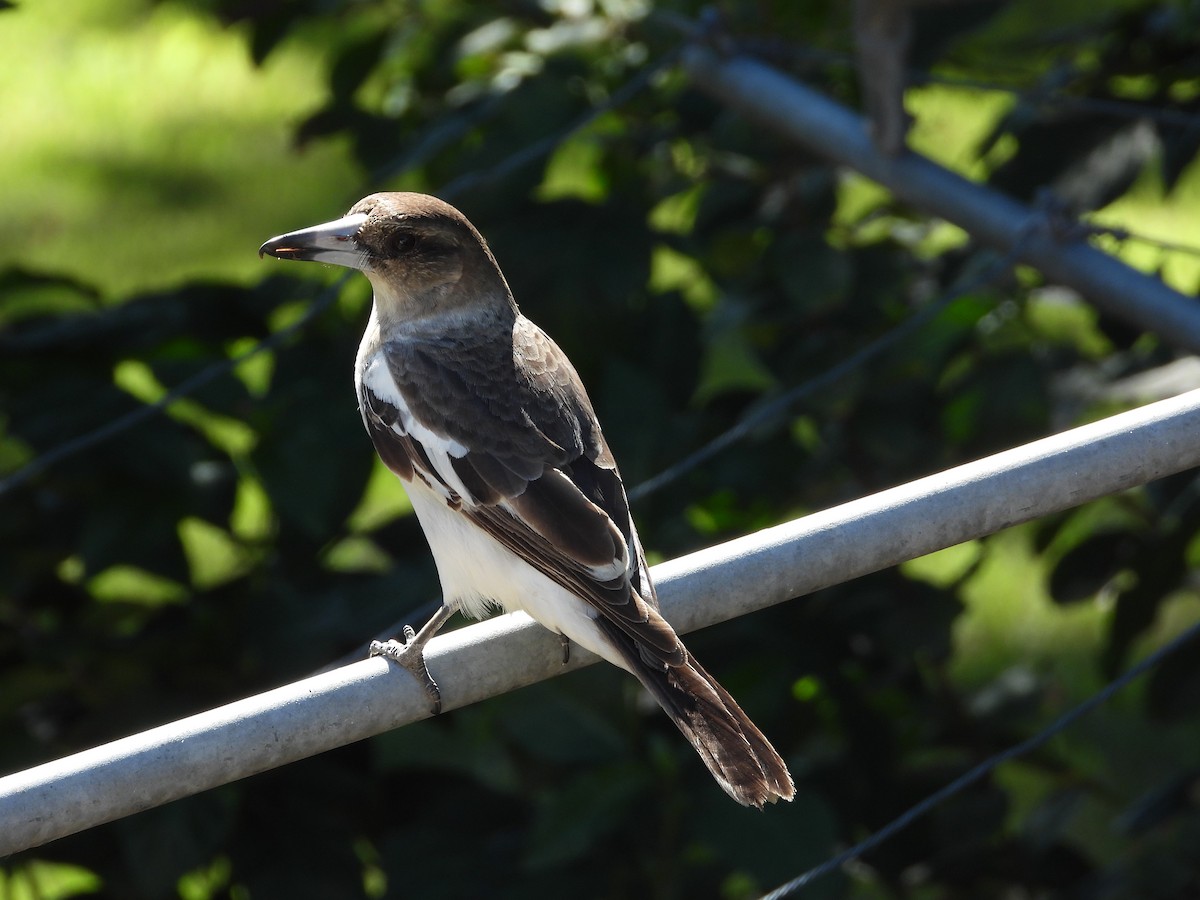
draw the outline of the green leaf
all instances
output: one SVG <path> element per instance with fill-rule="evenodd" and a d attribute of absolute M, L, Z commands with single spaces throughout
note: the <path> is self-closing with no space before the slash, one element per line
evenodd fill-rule
<path fill-rule="evenodd" d="M 722 394 L 734 392 L 747 392 L 760 393 L 775 387 L 776 381 L 745 334 L 739 330 L 728 330 L 721 333 L 705 347 L 701 365 L 700 379 L 693 396 L 693 404 L 704 405 Z"/>

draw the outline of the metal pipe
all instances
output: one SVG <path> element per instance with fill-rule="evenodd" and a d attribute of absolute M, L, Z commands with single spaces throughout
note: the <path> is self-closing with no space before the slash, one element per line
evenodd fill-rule
<path fill-rule="evenodd" d="M 1200 389 L 1112 417 L 656 566 L 653 571 L 665 614 L 682 633 L 720 622 L 952 545 L 1200 465 Z M 427 697 L 409 674 L 391 671 L 383 659 L 369 659 L 0 779 L 0 855 L 12 853 L 428 717 Z M 450 710 L 595 662 L 581 648 L 573 648 L 571 664 L 562 666 L 559 639 L 521 614 L 502 616 L 438 637 L 428 645 L 426 662 L 441 688 L 444 708 Z"/>
<path fill-rule="evenodd" d="M 723 56 L 694 44 L 683 53 L 683 65 L 696 86 L 740 114 L 833 161 L 849 166 L 883 185 L 903 201 L 959 225 L 976 238 L 1007 253 L 1015 250 L 1015 258 L 1040 270 L 1048 280 L 1070 286 L 1110 314 L 1157 334 L 1165 341 L 1193 352 L 1200 352 L 1200 302 L 1173 289 L 1155 277 L 1141 273 L 1077 237 L 1055 235 L 1040 212 L 990 188 L 968 180 L 912 151 L 893 157 L 881 153 L 870 139 L 866 120 L 841 105 L 764 64 L 743 56 Z"/>

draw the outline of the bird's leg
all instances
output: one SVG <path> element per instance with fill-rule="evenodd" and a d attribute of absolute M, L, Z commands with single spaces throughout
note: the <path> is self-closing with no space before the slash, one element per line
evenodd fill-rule
<path fill-rule="evenodd" d="M 570 659 L 570 640 L 567 635 L 560 633 L 559 634 L 562 656 L 562 665 L 567 665 Z"/>
<path fill-rule="evenodd" d="M 408 669 L 423 686 L 431 701 L 431 711 L 435 716 L 441 712 L 441 697 L 439 688 L 429 673 L 424 660 L 424 647 L 453 614 L 453 610 L 444 604 L 417 633 L 409 625 L 403 628 L 404 640 L 372 641 L 370 645 L 370 655 L 385 657 Z"/>

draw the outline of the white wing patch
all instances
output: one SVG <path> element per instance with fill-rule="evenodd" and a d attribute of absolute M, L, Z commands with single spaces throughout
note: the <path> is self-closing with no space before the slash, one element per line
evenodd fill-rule
<path fill-rule="evenodd" d="M 361 375 L 363 387 L 397 410 L 399 415 L 399 421 L 391 425 L 392 430 L 401 435 L 407 435 L 420 444 L 442 483 L 434 482 L 431 486 L 447 500 L 451 498 L 444 485 L 448 486 L 462 503 L 473 506 L 473 498 L 453 468 L 450 458 L 461 459 L 467 455 L 469 448 L 449 437 L 433 431 L 413 415 L 404 397 L 395 384 L 384 357 L 384 353 L 380 351 L 367 361 Z"/>
<path fill-rule="evenodd" d="M 474 498 L 454 469 L 451 460 L 465 458 L 470 448 L 447 436 L 435 432 L 415 417 L 403 395 L 396 385 L 388 366 L 383 349 L 378 349 L 374 354 L 360 362 L 361 382 L 363 388 L 398 411 L 399 420 L 391 425 L 392 431 L 409 437 L 420 444 L 434 469 L 435 478 L 423 479 L 425 486 L 438 496 L 444 505 L 469 508 L 476 505 Z M 618 578 L 627 572 L 630 564 L 630 552 L 624 541 L 619 541 L 615 557 L 606 565 L 582 567 L 593 579 L 603 582 Z M 468 522 L 459 511 L 450 512 L 471 533 L 483 533 L 478 527 Z M 521 516 L 506 500 L 498 505 L 517 521 L 521 521 Z M 440 566 L 443 583 L 454 579 L 454 566 Z M 508 609 L 521 608 L 515 599 L 504 598 L 500 602 Z M 453 592 L 460 594 L 464 602 L 471 605 L 469 588 Z M 410 497 L 416 498 L 413 484 L 409 489 Z M 414 467 L 420 468 L 419 460 L 412 460 Z M 424 526 L 429 514 L 420 517 Z M 457 561 L 460 566 L 464 560 L 460 556 Z M 545 619 L 544 613 L 536 618 Z M 488 536 L 486 542 L 494 542 Z"/>
<path fill-rule="evenodd" d="M 381 351 L 368 361 L 362 376 L 363 384 L 380 399 L 393 406 L 399 411 L 402 429 L 398 433 L 405 434 L 420 442 L 427 451 L 440 449 L 450 456 L 461 458 L 468 454 L 469 448 L 446 436 L 438 434 L 414 418 L 405 399 L 395 384 Z"/>

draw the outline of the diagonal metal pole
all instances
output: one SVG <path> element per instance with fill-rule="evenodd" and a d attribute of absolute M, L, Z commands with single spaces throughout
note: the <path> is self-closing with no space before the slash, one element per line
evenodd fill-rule
<path fill-rule="evenodd" d="M 977 537 L 1200 465 L 1200 390 L 1196 390 L 1010 450 L 656 566 L 653 571 L 665 614 L 681 632 L 711 625 Z M 429 717 L 426 694 L 415 680 L 376 657 L 0 779 L 0 856 L 24 849 Z M 427 648 L 427 663 L 440 688 L 447 711 L 592 663 L 595 659 L 580 649 L 564 668 L 558 638 L 520 614 L 503 616 L 435 638 Z"/>
<path fill-rule="evenodd" d="M 833 161 L 850 167 L 884 186 L 907 203 L 959 225 L 977 239 L 1006 253 L 1015 250 L 1016 260 L 1036 267 L 1050 281 L 1074 288 L 1106 312 L 1159 335 L 1164 341 L 1192 352 L 1200 352 L 1200 301 L 1174 290 L 1151 275 L 1141 273 L 1075 236 L 1054 234 L 1048 227 L 1029 235 L 1029 224 L 1039 213 L 1004 194 L 968 180 L 912 151 L 894 157 L 883 154 L 870 139 L 866 119 L 767 65 L 745 56 L 725 56 L 694 44 L 683 53 L 683 65 L 694 84 L 736 112 Z"/>

